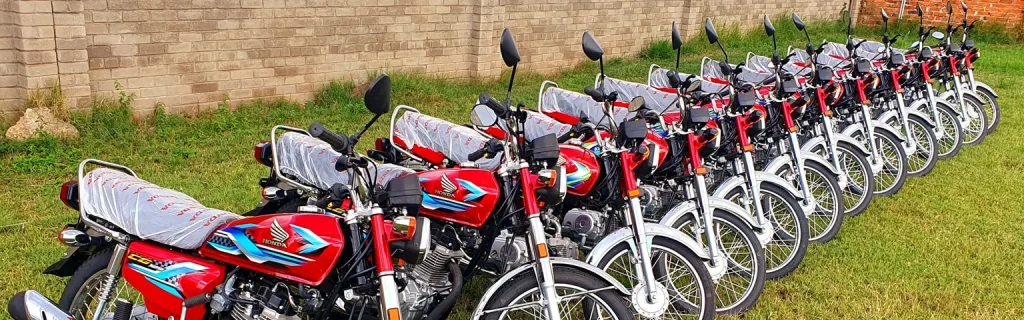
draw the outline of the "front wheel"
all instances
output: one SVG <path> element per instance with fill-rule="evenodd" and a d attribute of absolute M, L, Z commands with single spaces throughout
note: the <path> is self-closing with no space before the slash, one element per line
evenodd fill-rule
<path fill-rule="evenodd" d="M 963 126 L 964 133 L 963 144 L 969 146 L 980 144 L 984 140 L 986 133 L 986 126 L 988 121 L 987 116 L 983 108 L 977 100 L 965 97 L 963 100 L 965 110 L 965 114 L 961 115 L 966 121 Z"/>
<path fill-rule="evenodd" d="M 964 131 L 956 113 L 950 105 L 943 103 L 941 104 L 937 103 L 936 110 L 939 118 L 937 122 L 943 132 L 942 138 L 938 140 L 938 157 L 940 160 L 950 158 L 956 156 L 962 148 Z"/>
<path fill-rule="evenodd" d="M 689 214 L 672 223 L 672 227 L 695 239 L 706 240 L 705 231 L 715 232 L 718 240 L 719 255 L 724 254 L 724 258 L 717 262 L 725 265 L 711 266 L 716 270 L 721 269 L 725 270 L 712 275 L 715 282 L 715 296 L 714 300 L 717 313 L 727 315 L 743 313 L 753 307 L 763 292 L 766 278 L 766 269 L 765 256 L 760 241 L 752 229 L 744 222 L 732 215 L 719 209 L 714 209 L 711 228 L 704 228 L 703 218 L 698 218 L 698 214 Z M 695 219 L 699 219 L 699 223 L 695 223 Z"/>
<path fill-rule="evenodd" d="M 656 235 L 651 242 L 652 264 L 658 283 L 664 286 L 669 296 L 669 303 L 651 304 L 639 299 L 645 298 L 636 293 L 629 301 L 639 314 L 660 315 L 662 319 L 713 319 L 715 314 L 714 287 L 712 279 L 703 261 L 693 251 L 676 241 Z M 635 253 L 631 249 L 630 243 L 623 242 L 617 245 L 596 265 L 627 287 L 639 293 L 637 289 L 643 282 L 637 277 Z"/>
<path fill-rule="evenodd" d="M 873 137 L 882 161 L 882 169 L 874 173 L 876 184 L 875 196 L 890 196 L 896 194 L 902 187 L 905 183 L 907 178 L 908 158 L 905 149 L 897 136 L 887 131 L 880 130 L 876 130 Z"/>
<path fill-rule="evenodd" d="M 976 91 L 977 95 L 981 100 L 987 119 L 986 134 L 989 134 L 995 131 L 999 124 L 1001 119 L 1001 113 L 997 98 L 994 93 L 987 90 L 982 89 Z"/>
<path fill-rule="evenodd" d="M 938 158 L 938 151 L 935 134 L 932 127 L 928 124 L 926 120 L 916 115 L 912 115 L 907 118 L 910 131 L 906 138 L 913 139 L 912 141 L 918 146 L 913 154 L 908 155 L 908 175 L 912 177 L 925 176 L 933 170 Z"/>
<path fill-rule="evenodd" d="M 805 256 L 809 239 L 809 229 L 807 219 L 799 202 L 790 192 L 774 184 L 760 184 L 760 192 L 761 206 L 765 212 L 766 224 L 770 224 L 774 232 L 764 247 L 766 266 L 766 275 L 768 279 L 777 279 L 785 276 L 794 271 L 800 264 Z M 753 208 L 745 197 L 746 192 L 741 188 L 736 188 L 726 194 L 725 198 L 743 206 L 753 213 Z"/>
<path fill-rule="evenodd" d="M 844 204 L 842 191 L 836 175 L 820 163 L 808 161 L 805 165 L 805 179 L 810 192 L 814 199 L 815 204 L 813 212 L 806 213 L 810 230 L 810 241 L 818 243 L 826 243 L 835 238 L 841 228 L 846 213 Z"/>
<path fill-rule="evenodd" d="M 847 186 L 843 191 L 843 199 L 846 216 L 857 216 L 865 211 L 873 198 L 875 189 L 875 180 L 871 170 L 869 155 L 862 153 L 859 148 L 851 143 L 844 141 L 840 141 L 836 147 L 839 163 L 839 167 L 837 169 L 846 174 L 848 182 Z"/>
<path fill-rule="evenodd" d="M 560 298 L 558 308 L 562 319 L 581 319 L 594 320 L 601 319 L 624 320 L 632 319 L 633 315 L 620 292 L 601 278 L 570 267 L 554 266 L 555 291 Z M 491 298 L 486 305 L 485 310 L 496 310 L 485 314 L 480 318 L 488 320 L 511 319 L 548 319 L 545 312 L 538 282 L 532 272 L 526 272 L 521 276 L 506 283 L 497 295 Z"/>

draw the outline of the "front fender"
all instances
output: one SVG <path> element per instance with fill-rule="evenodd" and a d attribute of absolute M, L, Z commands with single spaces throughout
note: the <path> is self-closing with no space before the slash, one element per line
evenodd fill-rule
<path fill-rule="evenodd" d="M 781 188 L 799 200 L 803 199 L 802 192 L 796 189 L 794 185 L 788 181 L 776 175 L 761 171 L 755 172 L 755 177 L 761 185 L 768 184 L 772 184 Z M 719 184 L 719 186 L 712 195 L 712 197 L 723 199 L 735 188 L 742 188 L 745 184 L 745 179 L 741 176 L 734 176 Z"/>
<path fill-rule="evenodd" d="M 854 123 L 847 126 L 842 130 L 840 134 L 851 138 L 857 133 L 861 133 L 860 136 L 867 136 L 863 134 L 864 128 L 862 124 L 858 122 L 859 123 Z M 859 142 L 862 144 L 866 144 L 866 140 L 865 142 Z"/>
<path fill-rule="evenodd" d="M 789 156 L 783 155 L 782 156 L 778 156 L 769 161 L 769 162 L 764 168 L 763 172 L 765 172 L 774 175 L 782 168 L 786 166 L 790 165 L 791 160 Z"/>
<path fill-rule="evenodd" d="M 979 89 L 976 91 L 980 91 L 987 92 L 987 96 L 988 95 L 994 98 L 998 98 L 999 97 L 997 93 L 995 92 L 993 88 L 986 84 L 979 81 L 975 80 L 975 84 L 977 89 Z"/>
<path fill-rule="evenodd" d="M 533 277 L 533 264 L 525 264 L 504 274 L 492 284 L 480 299 L 474 312 L 472 318 L 476 319 L 483 316 L 484 309 L 490 300 L 497 291 L 502 289 L 509 282 L 521 276 L 526 276 Z M 576 269 L 595 276 L 607 282 L 624 295 L 629 295 L 630 291 L 618 281 L 602 270 L 578 260 L 558 257 L 551 257 L 550 261 L 554 269 L 565 268 Z"/>
<path fill-rule="evenodd" d="M 942 93 L 937 96 L 937 99 L 945 101 L 955 101 L 956 99 L 955 95 L 955 91 L 951 90 L 950 91 L 946 91 Z"/>
<path fill-rule="evenodd" d="M 812 152 L 816 147 L 821 146 L 825 149 L 828 150 L 826 143 L 825 138 L 821 136 L 816 136 L 811 138 L 803 143 L 801 147 L 801 151 L 808 152 Z"/>
<path fill-rule="evenodd" d="M 840 133 L 833 136 L 838 141 L 842 142 L 846 142 L 853 145 L 865 156 L 870 155 L 870 152 L 864 144 L 863 142 L 857 140 L 850 136 L 845 134 Z"/>
<path fill-rule="evenodd" d="M 694 239 L 678 230 L 663 224 L 645 223 L 645 229 L 648 236 L 648 246 L 655 236 L 663 237 L 672 241 L 676 241 L 692 251 L 703 260 L 707 261 L 709 258 L 702 245 Z M 621 228 L 605 236 L 591 251 L 585 260 L 590 265 L 597 265 L 615 247 L 623 243 L 629 243 L 630 248 L 635 248 L 636 244 L 632 240 L 632 232 L 627 228 Z"/>
<path fill-rule="evenodd" d="M 939 107 L 944 107 L 948 109 L 950 111 L 956 116 L 960 116 L 961 115 L 961 111 L 959 107 L 954 106 L 954 104 L 949 102 L 945 100 L 937 100 L 936 102 L 936 106 Z"/>
<path fill-rule="evenodd" d="M 929 104 L 927 99 L 917 99 L 912 102 L 908 107 L 907 105 L 907 109 L 911 110 L 915 110 L 922 111 L 922 112 L 930 110 L 930 104 Z"/>
<path fill-rule="evenodd" d="M 832 165 L 829 161 L 817 154 L 812 153 L 808 152 L 801 152 L 801 156 L 802 156 L 805 162 L 815 162 L 827 168 L 831 172 L 837 176 L 842 173 Z"/>
<path fill-rule="evenodd" d="M 935 122 L 932 120 L 931 116 L 930 116 L 926 113 L 916 109 L 909 109 L 908 112 L 908 116 L 917 116 L 924 120 L 926 124 L 927 125 L 931 128 L 935 128 L 936 126 Z"/>
<path fill-rule="evenodd" d="M 875 119 L 878 121 L 884 123 L 888 123 L 891 119 L 896 118 L 898 122 L 899 121 L 898 117 L 899 117 L 898 111 L 896 110 L 889 110 L 884 112 Z"/>
<path fill-rule="evenodd" d="M 899 131 L 885 123 L 873 119 L 873 123 L 875 127 L 875 130 L 883 130 L 888 132 L 892 134 L 897 137 L 900 141 L 898 142 L 905 142 L 906 139 Z"/>
<path fill-rule="evenodd" d="M 719 197 L 709 197 L 711 211 L 717 214 L 717 209 L 726 214 L 734 216 L 745 222 L 747 226 L 755 230 L 759 229 L 755 220 L 746 209 L 735 203 Z M 676 222 L 688 215 L 696 213 L 696 203 L 692 201 L 683 201 L 670 209 L 658 223 L 666 226 L 675 226 Z"/>

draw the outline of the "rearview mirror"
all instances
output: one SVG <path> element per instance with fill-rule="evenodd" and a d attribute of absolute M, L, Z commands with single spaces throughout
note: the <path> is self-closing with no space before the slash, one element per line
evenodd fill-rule
<path fill-rule="evenodd" d="M 589 59 L 593 61 L 597 61 L 601 59 L 603 55 L 603 50 L 591 33 L 589 31 L 585 32 L 584 31 L 582 44 L 584 52 Z"/>
<path fill-rule="evenodd" d="M 632 98 L 629 104 L 628 109 L 629 112 L 635 112 L 641 109 L 644 105 L 644 100 L 643 96 L 637 96 L 633 98 Z"/>
<path fill-rule="evenodd" d="M 953 12 L 951 1 L 948 1 L 947 4 L 947 13 L 950 14 Z"/>
<path fill-rule="evenodd" d="M 962 10 L 965 12 L 968 10 L 968 7 L 963 0 L 960 1 Z"/>
<path fill-rule="evenodd" d="M 767 34 L 770 37 L 775 35 L 775 30 L 770 19 L 769 19 L 768 15 L 764 15 L 764 27 Z"/>
<path fill-rule="evenodd" d="M 675 22 L 673 20 L 672 29 L 672 46 L 674 50 L 676 50 L 680 49 L 683 43 L 681 36 L 678 30 Z"/>
<path fill-rule="evenodd" d="M 489 127 L 495 125 L 497 122 L 498 118 L 494 111 L 489 107 L 485 105 L 476 105 L 471 112 L 471 123 L 478 127 Z"/>
<path fill-rule="evenodd" d="M 705 27 L 705 31 L 707 35 L 709 42 L 709 43 L 714 44 L 718 42 L 719 38 L 719 37 L 714 27 L 710 18 L 706 18 Z"/>
<path fill-rule="evenodd" d="M 884 9 L 881 9 L 881 14 L 883 22 L 887 23 L 889 21 L 889 17 L 886 13 Z"/>
<path fill-rule="evenodd" d="M 938 40 L 940 40 L 944 39 L 945 35 L 942 32 L 936 31 L 931 34 L 931 36 L 934 38 Z"/>
<path fill-rule="evenodd" d="M 389 76 L 386 74 L 382 74 L 371 83 L 364 96 L 364 104 L 369 111 L 376 115 L 381 115 L 389 112 L 391 99 L 391 82 Z"/>
<path fill-rule="evenodd" d="M 795 12 L 792 15 L 792 19 L 794 23 L 798 30 L 803 31 L 805 30 L 806 26 L 806 25 Z"/>
<path fill-rule="evenodd" d="M 921 49 L 921 42 L 919 41 L 914 41 L 910 46 L 911 49 Z"/>
<path fill-rule="evenodd" d="M 916 6 L 917 15 L 919 15 L 919 17 L 923 17 L 923 11 L 920 5 L 920 3 L 919 2 Z"/>
<path fill-rule="evenodd" d="M 507 67 L 511 67 L 517 64 L 520 60 L 520 56 L 518 52 L 516 44 L 511 32 L 509 28 L 505 28 L 502 34 L 500 42 L 500 49 L 502 58 Z"/>

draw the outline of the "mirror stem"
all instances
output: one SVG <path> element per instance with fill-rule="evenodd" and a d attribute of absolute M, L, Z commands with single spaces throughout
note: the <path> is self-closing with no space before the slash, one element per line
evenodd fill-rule
<path fill-rule="evenodd" d="M 381 115 L 382 114 L 376 114 L 359 132 L 352 136 L 352 143 L 353 147 L 358 141 L 362 134 L 364 134 L 368 129 L 370 127 L 376 122 Z"/>
<path fill-rule="evenodd" d="M 507 92 L 506 96 L 505 103 L 507 107 L 511 108 L 511 94 L 513 89 L 514 79 L 516 74 L 518 63 L 517 63 L 513 65 Z"/>
<path fill-rule="evenodd" d="M 720 41 L 718 42 L 716 42 L 718 46 L 723 53 L 725 60 L 726 63 L 730 63 L 731 64 L 729 60 L 729 56 Z"/>
<path fill-rule="evenodd" d="M 677 55 L 675 63 L 675 71 L 678 72 L 679 68 L 680 59 L 681 53 L 681 48 L 677 48 L 679 49 L 676 49 L 677 53 Z"/>
<path fill-rule="evenodd" d="M 602 57 L 600 58 L 599 59 L 599 63 L 600 69 L 601 77 L 602 81 L 605 76 L 605 73 L 603 65 L 603 57 Z"/>

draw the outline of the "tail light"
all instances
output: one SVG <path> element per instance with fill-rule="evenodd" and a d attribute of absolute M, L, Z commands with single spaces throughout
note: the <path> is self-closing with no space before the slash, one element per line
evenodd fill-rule
<path fill-rule="evenodd" d="M 79 210 L 79 203 L 78 182 L 77 180 L 73 180 L 64 183 L 61 187 L 60 194 L 60 198 L 62 203 L 64 203 L 68 207 L 75 210 Z"/>
<path fill-rule="evenodd" d="M 263 141 L 255 146 L 254 151 L 254 157 L 256 161 L 264 165 L 269 167 L 273 165 L 271 146 L 269 142 Z"/>

